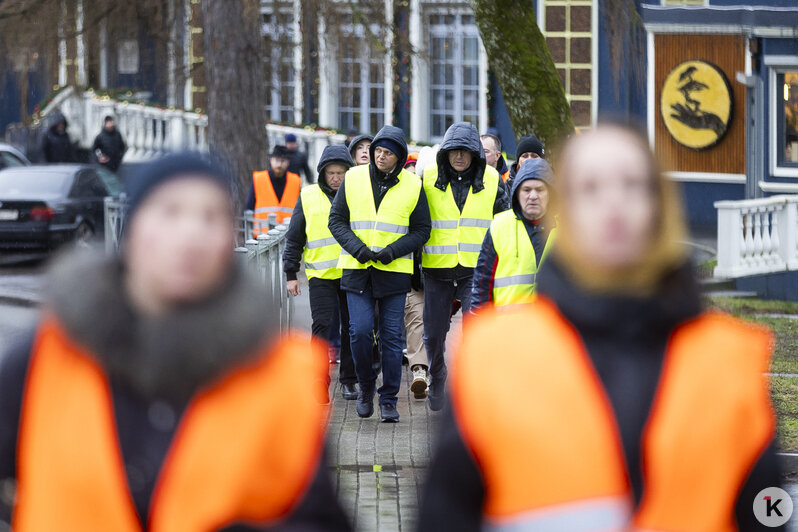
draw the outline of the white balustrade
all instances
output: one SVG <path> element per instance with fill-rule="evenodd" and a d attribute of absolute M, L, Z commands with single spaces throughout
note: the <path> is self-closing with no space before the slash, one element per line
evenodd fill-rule
<path fill-rule="evenodd" d="M 718 263 L 714 273 L 716 277 L 734 278 L 744 276 L 798 269 L 798 195 L 783 195 L 759 199 L 735 201 L 722 201 L 714 203 L 718 213 Z"/>
<path fill-rule="evenodd" d="M 117 126 L 128 147 L 125 162 L 135 162 L 154 158 L 171 151 L 190 150 L 205 151 L 209 149 L 207 134 L 208 121 L 206 115 L 175 109 L 163 109 L 142 104 L 108 99 L 89 91 L 80 94 L 71 87 L 66 87 L 42 111 L 41 115 L 46 119 L 47 115 L 57 110 L 63 113 L 69 122 L 69 133 L 82 147 L 90 148 L 101 127 L 105 116 L 110 115 L 116 118 Z M 267 124 L 268 145 L 285 144 L 285 135 L 290 133 L 296 136 L 300 149 L 308 153 L 308 166 L 314 171 L 324 147 L 333 144 L 343 144 L 347 136 L 327 130 Z"/>

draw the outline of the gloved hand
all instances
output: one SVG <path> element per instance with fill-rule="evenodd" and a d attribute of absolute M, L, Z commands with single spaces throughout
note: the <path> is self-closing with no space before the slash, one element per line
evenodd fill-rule
<path fill-rule="evenodd" d="M 382 263 L 386 265 L 390 263 L 394 260 L 394 254 L 391 248 L 389 246 L 384 248 L 375 254 L 374 260 Z"/>
<path fill-rule="evenodd" d="M 365 244 L 358 252 L 355 256 L 355 259 L 362 264 L 365 264 L 376 259 L 375 253 L 368 248 Z"/>

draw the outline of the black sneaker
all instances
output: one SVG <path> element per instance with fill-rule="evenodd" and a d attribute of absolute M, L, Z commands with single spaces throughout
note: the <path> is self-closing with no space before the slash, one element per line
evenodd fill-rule
<path fill-rule="evenodd" d="M 443 409 L 445 404 L 445 398 L 442 386 L 437 386 L 433 384 L 429 388 L 428 392 L 429 408 L 433 411 L 439 411 Z"/>
<path fill-rule="evenodd" d="M 358 389 L 356 384 L 341 384 L 341 391 L 342 397 L 346 400 L 356 400 L 358 397 Z"/>
<path fill-rule="evenodd" d="M 388 423 L 395 423 L 399 421 L 399 414 L 396 407 L 393 403 L 388 403 L 384 404 L 380 404 L 381 418 L 381 422 Z"/>
<path fill-rule="evenodd" d="M 373 402 L 375 393 L 374 390 L 365 390 L 361 387 L 357 398 L 356 407 L 357 415 L 362 418 L 367 418 L 372 416 L 374 412 L 374 407 Z"/>

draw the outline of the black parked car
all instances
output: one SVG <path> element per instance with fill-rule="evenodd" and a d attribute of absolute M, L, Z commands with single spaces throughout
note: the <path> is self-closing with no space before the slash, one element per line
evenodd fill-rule
<path fill-rule="evenodd" d="M 52 249 L 63 243 L 74 240 L 86 242 L 104 234 L 104 198 L 108 196 L 118 196 L 122 191 L 121 183 L 113 173 L 101 167 L 76 164 L 63 164 L 20 167 L 0 170 L 0 249 Z"/>

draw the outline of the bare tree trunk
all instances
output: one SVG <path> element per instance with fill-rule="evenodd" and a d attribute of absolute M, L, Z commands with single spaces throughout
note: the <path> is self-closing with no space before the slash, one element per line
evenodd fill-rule
<path fill-rule="evenodd" d="M 260 12 L 258 0 L 201 0 L 204 38 L 204 62 L 207 74 L 206 88 L 208 101 L 207 110 L 209 125 L 209 142 L 212 152 L 224 158 L 235 173 L 239 187 L 238 198 L 242 203 L 251 183 L 253 171 L 266 168 L 268 157 L 268 144 L 265 107 L 266 99 L 263 64 L 263 45 L 260 29 Z"/>
<path fill-rule="evenodd" d="M 515 133 L 520 136 L 533 133 L 541 139 L 547 147 L 556 148 L 556 144 L 572 133 L 574 128 L 562 83 L 536 20 L 533 0 L 471 0 L 477 24 L 488 56 L 488 60 L 500 86 Z M 508 27 L 506 23 L 508 13 L 513 15 L 513 24 Z"/>

